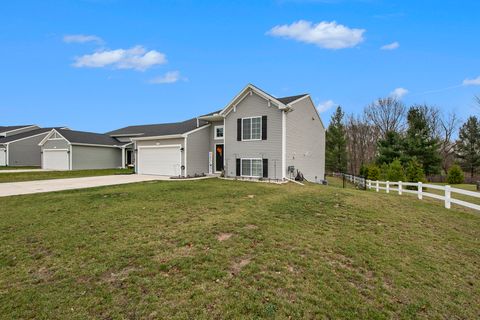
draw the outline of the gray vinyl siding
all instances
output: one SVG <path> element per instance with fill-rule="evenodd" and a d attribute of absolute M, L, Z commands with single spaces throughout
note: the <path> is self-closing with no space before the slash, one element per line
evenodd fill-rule
<path fill-rule="evenodd" d="M 188 135 L 187 138 L 187 175 L 192 176 L 196 174 L 209 173 L 209 167 L 208 169 L 209 162 L 208 156 L 210 149 L 209 151 L 210 136 L 211 132 L 210 127 L 207 127 L 195 132 Z"/>
<path fill-rule="evenodd" d="M 9 166 L 41 166 L 41 148 L 38 144 L 44 139 L 48 132 L 37 136 L 28 137 L 22 140 L 11 142 L 8 147 L 8 162 Z"/>
<path fill-rule="evenodd" d="M 136 149 L 143 146 L 168 145 L 181 145 L 181 149 L 185 147 L 185 143 L 184 145 L 185 139 L 183 138 L 173 138 L 171 139 L 160 139 L 146 140 L 136 141 Z M 181 165 L 184 166 L 185 164 L 185 154 L 186 153 L 182 152 L 181 157 Z M 138 150 L 135 155 L 136 159 L 137 159 L 138 154 Z M 183 176 L 184 172 L 182 169 L 182 174 Z"/>
<path fill-rule="evenodd" d="M 307 180 L 312 181 L 324 179 L 325 167 L 325 129 L 310 99 L 306 98 L 292 104 L 293 111 L 286 113 L 286 167 L 293 166 L 301 172 Z"/>
<path fill-rule="evenodd" d="M 282 179 L 282 168 L 281 164 L 282 158 L 282 112 L 273 104 L 269 107 L 266 100 L 254 93 L 242 100 L 236 107 L 236 111 L 232 111 L 225 117 L 225 150 L 226 162 L 225 171 L 227 176 L 236 176 L 236 158 L 257 158 L 268 159 L 269 167 L 269 178 L 274 179 Z M 252 117 L 255 116 L 267 116 L 267 140 L 251 141 L 237 141 L 237 118 Z"/>
<path fill-rule="evenodd" d="M 72 170 L 93 169 L 100 169 L 117 168 L 121 167 L 121 149 L 117 148 L 94 146 L 90 146 L 72 145 Z"/>
<path fill-rule="evenodd" d="M 69 149 L 69 145 L 67 141 L 63 139 L 61 140 L 48 140 L 43 144 L 42 149 Z"/>

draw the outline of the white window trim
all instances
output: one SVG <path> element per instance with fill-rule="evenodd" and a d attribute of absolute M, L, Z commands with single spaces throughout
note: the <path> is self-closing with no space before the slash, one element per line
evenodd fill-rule
<path fill-rule="evenodd" d="M 262 129 L 263 131 L 262 122 L 262 116 L 251 116 L 253 117 L 249 117 L 241 118 L 241 141 L 261 141 L 262 139 Z M 243 123 L 244 119 L 255 119 L 258 118 L 260 119 L 260 138 L 256 139 L 251 139 L 253 138 L 248 139 L 244 139 L 243 134 Z M 250 138 L 252 135 L 252 126 L 250 123 Z"/>
<path fill-rule="evenodd" d="M 242 177 L 259 178 L 263 177 L 263 159 L 261 158 L 240 158 L 240 174 Z M 244 175 L 243 172 L 243 161 L 245 160 L 260 160 L 262 164 L 260 176 L 248 175 Z M 254 162 L 251 162 L 250 165 L 250 172 L 252 172 L 252 163 Z"/>
<path fill-rule="evenodd" d="M 214 139 L 217 140 L 224 140 L 225 132 L 225 130 L 224 125 L 216 125 L 218 126 L 214 126 Z M 217 134 L 217 128 L 222 128 L 223 130 L 223 135 L 222 137 L 218 137 Z"/>

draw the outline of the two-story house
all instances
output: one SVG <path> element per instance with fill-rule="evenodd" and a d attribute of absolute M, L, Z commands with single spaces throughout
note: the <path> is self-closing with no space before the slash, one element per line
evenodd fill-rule
<path fill-rule="evenodd" d="M 136 172 L 142 174 L 151 174 L 175 176 L 193 176 L 197 174 L 211 174 L 223 172 L 228 177 L 265 178 L 279 180 L 291 177 L 294 171 L 299 170 L 308 181 L 319 181 L 324 179 L 325 155 L 325 129 L 317 110 L 308 94 L 279 98 L 273 96 L 250 84 L 249 84 L 221 110 L 182 122 L 128 127 L 113 131 L 109 134 L 116 137 L 125 136 L 135 143 L 134 152 Z"/>

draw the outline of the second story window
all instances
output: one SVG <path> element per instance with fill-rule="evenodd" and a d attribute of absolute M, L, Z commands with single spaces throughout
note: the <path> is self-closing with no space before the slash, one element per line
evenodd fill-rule
<path fill-rule="evenodd" d="M 262 138 L 262 118 L 260 117 L 254 117 L 250 118 L 243 118 L 242 121 L 242 140 L 261 140 Z"/>
<path fill-rule="evenodd" d="M 223 139 L 224 137 L 224 127 L 223 125 L 221 126 L 215 126 L 214 131 L 214 138 L 217 139 Z"/>

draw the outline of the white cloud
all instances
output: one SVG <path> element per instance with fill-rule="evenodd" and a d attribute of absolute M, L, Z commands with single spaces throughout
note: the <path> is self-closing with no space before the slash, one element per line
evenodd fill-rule
<path fill-rule="evenodd" d="M 399 99 L 403 98 L 409 91 L 407 89 L 400 87 L 395 89 L 390 93 L 390 95 L 391 97 Z"/>
<path fill-rule="evenodd" d="M 136 46 L 129 49 L 104 50 L 74 58 L 76 59 L 73 66 L 78 67 L 100 68 L 109 66 L 115 69 L 133 69 L 143 71 L 155 65 L 165 64 L 167 62 L 165 54 L 154 50 L 147 51 L 143 46 Z"/>
<path fill-rule="evenodd" d="M 384 45 L 379 49 L 383 50 L 394 50 L 399 48 L 400 46 L 399 42 L 395 42 L 388 44 Z"/>
<path fill-rule="evenodd" d="M 318 104 L 317 108 L 320 113 L 322 113 L 330 109 L 336 105 L 336 103 L 332 100 L 327 100 Z"/>
<path fill-rule="evenodd" d="M 156 84 L 169 84 L 177 82 L 180 80 L 187 80 L 184 78 L 182 79 L 179 71 L 170 71 L 159 77 L 156 77 L 150 80 L 149 83 Z"/>
<path fill-rule="evenodd" d="M 98 44 L 101 44 L 105 41 L 99 37 L 94 35 L 86 35 L 79 34 L 75 35 L 65 35 L 62 40 L 66 43 L 81 43 L 94 42 Z"/>
<path fill-rule="evenodd" d="M 323 48 L 330 49 L 338 49 L 354 47 L 364 41 L 363 35 L 366 30 L 364 29 L 353 29 L 337 23 L 335 21 L 329 22 L 325 21 L 315 24 L 309 21 L 300 20 L 289 25 L 277 25 L 267 32 L 268 35 L 293 39 L 298 41 L 316 45 Z"/>
<path fill-rule="evenodd" d="M 480 75 L 479 77 L 472 79 L 465 79 L 462 84 L 465 86 L 474 85 L 480 85 Z"/>

